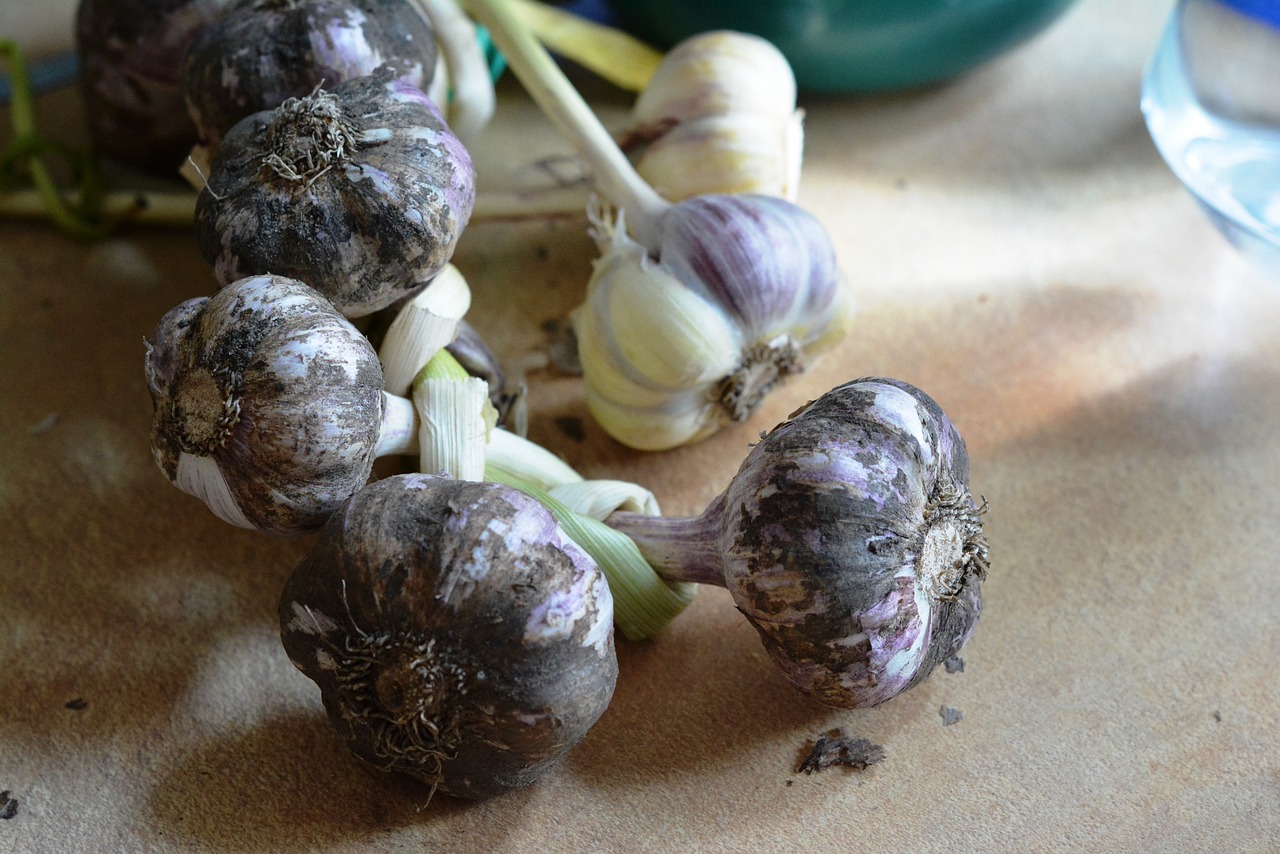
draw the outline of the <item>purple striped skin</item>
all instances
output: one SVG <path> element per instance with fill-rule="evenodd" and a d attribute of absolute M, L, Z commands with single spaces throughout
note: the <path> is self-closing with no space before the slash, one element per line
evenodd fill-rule
<path fill-rule="evenodd" d="M 426 90 L 434 75 L 437 51 L 432 28 L 410 2 L 400 0 L 240 0 L 216 24 L 205 29 L 190 47 L 183 66 L 182 81 L 186 108 L 206 145 L 216 146 L 233 125 L 252 114 L 277 107 L 288 98 L 308 95 L 319 86 L 330 89 L 341 83 L 371 74 L 383 64 L 392 64 L 405 82 Z"/>
<path fill-rule="evenodd" d="M 872 377 L 835 388 L 774 429 L 751 451 L 731 484 L 700 517 L 674 520 L 615 513 L 608 522 L 632 538 L 665 579 L 716 584 L 728 588 L 738 607 L 757 630 L 772 660 L 796 687 L 826 705 L 849 708 L 879 705 L 923 680 L 937 663 L 955 654 L 971 635 L 981 610 L 981 588 L 987 557 L 977 509 L 967 491 L 968 456 L 957 430 L 932 399 L 908 383 Z M 962 524 L 964 551 L 973 560 L 948 564 L 956 570 L 944 584 L 919 562 L 928 535 Z"/>
<path fill-rule="evenodd" d="M 742 323 L 747 341 L 753 342 L 811 323 L 823 333 L 837 291 L 840 275 L 834 249 L 826 230 L 811 214 L 785 200 L 767 195 L 707 195 L 682 201 L 671 209 L 663 225 L 660 259 L 669 272 L 691 290 L 719 305 Z"/>
<path fill-rule="evenodd" d="M 420 291 L 448 261 L 471 214 L 475 198 L 474 172 L 468 152 L 452 133 L 429 97 L 395 77 L 395 70 L 385 66 L 376 73 L 245 119 L 230 130 L 212 163 L 208 185 L 198 198 L 196 214 L 197 242 L 220 284 L 267 271 L 301 280 L 328 297 L 347 318 L 368 315 Z M 292 126 L 286 116 L 291 104 L 330 102 L 354 138 L 333 167 L 304 180 L 282 177 L 266 164 L 268 154 L 305 152 L 311 138 L 305 135 L 295 147 L 272 148 L 271 133 Z"/>
<path fill-rule="evenodd" d="M 367 486 L 334 516 L 289 578 L 278 603 L 283 646 L 296 667 L 317 683 L 331 722 L 352 753 L 376 770 L 408 774 L 449 795 L 484 799 L 534 782 L 579 742 L 608 706 L 617 678 L 612 599 L 603 575 L 590 557 L 567 538 L 546 509 L 519 491 L 495 484 L 457 481 L 441 476 L 415 474 L 390 477 Z"/>

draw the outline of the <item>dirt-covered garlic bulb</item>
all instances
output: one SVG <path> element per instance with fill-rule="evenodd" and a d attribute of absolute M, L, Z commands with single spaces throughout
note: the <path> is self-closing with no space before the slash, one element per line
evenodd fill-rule
<path fill-rule="evenodd" d="M 219 147 L 196 209 L 197 240 L 219 283 L 268 272 L 300 279 L 327 296 L 348 318 L 371 314 L 419 291 L 448 262 L 475 202 L 474 172 L 469 155 L 444 122 L 432 101 L 420 90 L 399 79 L 396 70 L 385 65 L 372 75 L 288 101 L 275 109 L 254 114 L 234 126 Z"/>
<path fill-rule="evenodd" d="M 755 627 L 772 659 L 795 686 L 823 703 L 840 707 L 864 707 L 884 702 L 925 679 L 936 664 L 954 655 L 972 634 L 981 609 L 981 586 L 988 567 L 988 547 L 982 532 L 982 512 L 969 493 L 968 455 L 959 433 L 932 398 L 906 382 L 871 378 L 846 383 L 819 398 L 770 432 L 750 452 L 729 487 L 697 518 L 668 518 L 617 512 L 607 522 L 630 536 L 661 576 L 670 581 L 690 581 L 727 587 L 739 609 Z"/>
<path fill-rule="evenodd" d="M 413 407 L 390 406 L 384 398 L 381 366 L 373 347 L 323 296 L 299 281 L 264 274 L 234 282 L 213 296 L 188 300 L 164 315 L 146 347 L 146 374 L 154 407 L 152 442 L 154 459 L 169 480 L 180 489 L 203 500 L 217 516 L 234 525 L 285 534 L 316 530 L 368 480 L 380 443 L 411 443 Z"/>
<path fill-rule="evenodd" d="M 283 644 L 293 664 L 317 683 L 332 724 L 354 754 L 375 769 L 412 775 L 437 790 L 465 798 L 486 798 L 533 782 L 579 742 L 608 706 L 617 677 L 610 591 L 595 563 L 565 536 L 549 513 L 534 500 L 507 486 L 415 474 L 394 476 L 366 486 L 333 518 L 286 583 L 278 606 Z"/>
<path fill-rule="evenodd" d="M 218 19 L 233 0 L 81 0 L 77 8 L 75 34 L 88 126 L 96 147 L 109 156 L 152 172 L 173 176 L 197 138 L 197 132 L 186 111 L 181 89 L 182 61 L 189 46 L 199 33 Z"/>
<path fill-rule="evenodd" d="M 187 108 L 203 140 L 213 147 L 234 124 L 251 114 L 277 107 L 287 99 L 308 95 L 318 87 L 331 88 L 344 81 L 368 75 L 385 63 L 394 66 L 405 83 L 427 91 L 436 67 L 436 43 L 431 26 L 410 0 L 240 0 L 215 24 L 205 29 L 188 49 L 183 68 L 183 91 Z"/>

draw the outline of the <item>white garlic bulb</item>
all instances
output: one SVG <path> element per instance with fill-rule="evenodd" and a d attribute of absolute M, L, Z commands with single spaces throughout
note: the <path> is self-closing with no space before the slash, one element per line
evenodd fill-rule
<path fill-rule="evenodd" d="M 658 261 L 621 226 L 598 220 L 596 226 L 601 252 L 584 303 L 572 315 L 583 365 L 586 400 L 593 416 L 614 439 L 639 450 L 662 450 L 702 439 L 729 423 L 745 419 L 782 376 L 802 370 L 807 360 L 842 337 L 852 310 L 829 239 L 816 219 L 784 200 L 761 196 L 708 196 L 685 201 L 673 207 L 663 222 Z"/>
<path fill-rule="evenodd" d="M 165 314 L 147 345 L 146 372 L 154 407 L 152 442 L 154 458 L 166 477 L 180 489 L 203 500 L 223 521 L 242 527 L 292 534 L 317 529 L 369 479 L 375 457 L 391 443 L 412 443 L 413 406 L 384 393 L 381 365 L 371 344 L 325 297 L 300 281 L 263 274 L 235 281 L 211 297 L 188 300 Z"/>
<path fill-rule="evenodd" d="M 716 31 L 692 36 L 667 53 L 633 107 L 631 131 L 625 136 L 630 147 L 640 147 L 636 162 L 637 172 L 666 198 L 673 201 L 711 193 L 761 193 L 796 200 L 803 153 L 803 111 L 796 108 L 796 82 L 788 61 L 773 44 L 757 36 L 731 31 Z"/>

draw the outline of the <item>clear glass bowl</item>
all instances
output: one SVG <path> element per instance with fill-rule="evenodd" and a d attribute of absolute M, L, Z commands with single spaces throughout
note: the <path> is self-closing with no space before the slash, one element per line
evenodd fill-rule
<path fill-rule="evenodd" d="M 1219 230 L 1280 283 L 1280 3 L 1275 0 L 1180 0 L 1145 74 L 1141 105 L 1153 141 L 1170 168 L 1202 206 Z"/>

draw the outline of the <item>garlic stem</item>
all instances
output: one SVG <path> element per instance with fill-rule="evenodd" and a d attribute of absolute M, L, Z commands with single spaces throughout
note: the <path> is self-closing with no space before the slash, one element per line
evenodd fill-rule
<path fill-rule="evenodd" d="M 378 354 L 383 365 L 385 389 L 393 395 L 407 394 L 413 380 L 442 347 L 446 346 L 456 337 L 461 319 L 470 306 L 471 294 L 466 281 L 454 265 L 448 263 L 427 287 L 404 304 L 390 325 Z"/>
<path fill-rule="evenodd" d="M 519 191 L 486 191 L 478 194 L 470 222 L 512 220 L 542 217 L 583 216 L 590 199 L 590 190 L 577 185 L 540 190 Z M 128 224 L 182 228 L 189 228 L 193 225 L 197 193 L 165 191 L 119 190 L 104 193 L 101 197 L 101 215 L 106 219 Z M 43 194 L 35 189 L 0 192 L 0 218 L 27 220 L 49 219 L 51 215 Z M 73 207 L 77 202 L 75 194 L 62 193 L 60 197 L 66 207 Z"/>
<path fill-rule="evenodd" d="M 719 533 L 723 523 L 722 500 L 717 500 L 699 517 L 663 517 L 631 512 L 617 512 L 605 519 L 608 526 L 627 535 L 659 576 L 669 583 L 692 583 L 726 587 Z"/>
<path fill-rule="evenodd" d="M 433 26 L 447 64 L 453 95 L 448 107 L 448 119 L 451 130 L 467 147 L 473 144 L 492 118 L 495 108 L 495 93 L 488 65 L 478 43 L 474 26 L 454 0 L 415 0 L 420 10 Z"/>
<path fill-rule="evenodd" d="M 190 228 L 193 224 L 196 195 L 187 193 L 167 193 L 118 191 L 104 194 L 101 199 L 100 215 L 109 220 L 118 219 L 130 223 Z M 0 217 L 19 219 L 40 219 L 50 215 L 41 192 L 33 189 L 0 193 Z M 64 205 L 71 207 L 76 203 L 73 194 L 60 194 Z"/>
<path fill-rule="evenodd" d="M 418 453 L 418 417 L 412 401 L 406 398 L 383 391 L 383 414 L 378 441 L 375 452 L 376 457 L 399 455 L 412 455 Z"/>
<path fill-rule="evenodd" d="M 649 83 L 661 62 L 664 54 L 627 33 L 582 17 L 548 4 L 534 0 L 513 0 L 514 10 L 549 50 L 588 69 L 609 82 L 629 91 L 640 92 Z"/>
<path fill-rule="evenodd" d="M 655 254 L 659 243 L 662 219 L 671 206 L 637 172 L 608 131 L 506 0 L 468 0 L 468 8 L 489 30 L 496 44 L 506 57 L 513 71 L 545 114 L 572 140 L 591 171 L 597 188 L 615 205 L 626 211 L 626 221 L 637 239 Z"/>
<path fill-rule="evenodd" d="M 488 462 L 544 490 L 549 490 L 562 485 L 583 482 L 583 477 L 563 460 L 542 446 L 505 429 L 494 429 L 490 435 L 486 455 Z"/>
<path fill-rule="evenodd" d="M 548 509 L 568 536 L 594 559 L 604 574 L 614 600 L 615 620 L 618 630 L 630 640 L 640 640 L 657 634 L 688 606 L 696 592 L 696 586 L 664 583 L 629 538 L 597 520 L 573 511 L 545 491 L 490 462 L 485 468 L 485 479 L 515 488 L 536 499 Z"/>
<path fill-rule="evenodd" d="M 470 376 L 451 354 L 441 348 L 432 358 L 413 382 L 413 402 L 419 418 L 419 440 L 420 472 L 431 474 L 445 472 L 456 479 L 478 481 L 484 479 L 486 438 L 496 420 L 496 412 L 489 401 L 487 384 L 484 380 Z"/>

